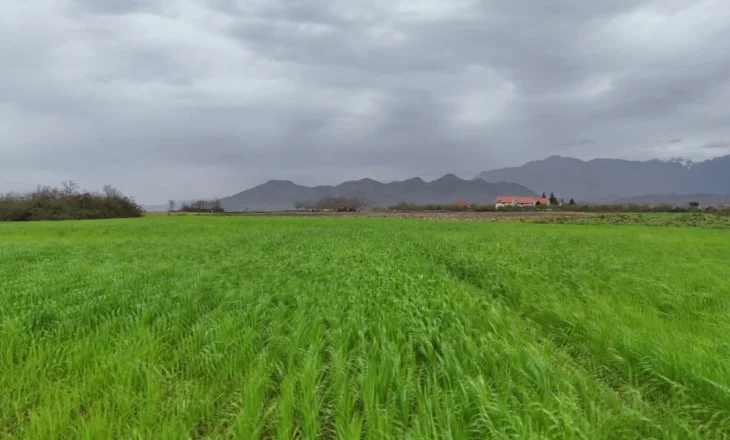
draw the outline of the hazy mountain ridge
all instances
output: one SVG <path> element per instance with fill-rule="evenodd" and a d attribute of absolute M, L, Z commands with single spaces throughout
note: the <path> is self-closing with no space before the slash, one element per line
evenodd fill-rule
<path fill-rule="evenodd" d="M 633 161 L 620 159 L 595 159 L 587 161 L 568 157 L 552 156 L 545 159 L 529 162 L 521 166 L 491 170 L 480 173 L 476 178 L 491 181 L 502 181 L 519 183 L 537 192 L 552 191 L 564 198 L 571 197 L 585 201 L 610 201 L 623 198 L 657 194 L 669 195 L 676 194 L 730 194 L 730 155 L 699 162 L 694 162 L 681 158 L 666 160 Z"/>
<path fill-rule="evenodd" d="M 492 183 L 479 179 L 473 180 L 464 180 L 451 173 L 429 183 L 417 177 L 402 181 L 384 183 L 369 179 L 345 182 L 336 186 L 323 186 L 309 187 L 282 180 L 271 180 L 263 184 L 220 200 L 225 211 L 271 211 L 292 209 L 296 201 L 316 200 L 329 196 L 354 196 L 367 199 L 371 205 L 384 206 L 391 206 L 403 201 L 418 204 L 446 204 L 461 199 L 477 204 L 493 203 L 497 195 L 535 196 L 534 192 L 519 184 L 502 182 Z"/>

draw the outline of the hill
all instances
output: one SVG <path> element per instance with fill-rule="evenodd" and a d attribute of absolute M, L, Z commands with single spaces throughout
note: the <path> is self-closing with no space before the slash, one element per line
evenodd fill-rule
<path fill-rule="evenodd" d="M 221 200 L 223 208 L 227 211 L 271 211 L 292 209 L 295 201 L 316 200 L 330 196 L 360 197 L 369 201 L 371 205 L 388 206 L 404 201 L 419 204 L 447 204 L 461 198 L 475 204 L 493 203 L 495 196 L 503 195 L 535 196 L 534 192 L 520 184 L 500 182 L 492 183 L 479 179 L 475 180 L 463 180 L 451 173 L 429 183 L 417 177 L 402 181 L 384 183 L 369 179 L 345 182 L 336 186 L 325 186 L 309 187 L 282 180 L 273 180 Z"/>
<path fill-rule="evenodd" d="M 730 194 L 730 155 L 701 162 L 694 162 L 679 158 L 668 160 L 633 161 L 618 159 L 597 159 L 586 161 L 568 157 L 552 156 L 547 159 L 529 162 L 519 167 L 505 168 L 482 172 L 475 178 L 490 181 L 518 182 L 536 192 L 553 191 L 563 197 L 572 197 L 585 201 L 598 201 L 607 202 L 627 197 L 642 196 L 648 194 Z"/>

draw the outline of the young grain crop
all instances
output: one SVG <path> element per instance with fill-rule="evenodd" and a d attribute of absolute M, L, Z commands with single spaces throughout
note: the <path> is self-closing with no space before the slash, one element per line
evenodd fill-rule
<path fill-rule="evenodd" d="M 725 438 L 730 432 L 730 323 L 726 318 L 730 308 L 730 233 L 722 230 L 604 226 L 505 224 L 466 224 L 377 219 L 180 217 L 66 223 L 0 224 L 0 436 L 15 438 L 368 438 L 521 438 Z"/>

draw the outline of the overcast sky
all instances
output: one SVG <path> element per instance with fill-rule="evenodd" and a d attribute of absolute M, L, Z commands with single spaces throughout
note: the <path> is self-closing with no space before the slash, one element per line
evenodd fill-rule
<path fill-rule="evenodd" d="M 727 0 L 552 0 L 314 0 L 7 0 L 0 2 L 0 191 L 23 190 L 72 178 L 86 189 L 111 183 L 143 203 L 163 203 L 168 199 L 229 195 L 270 179 L 287 179 L 303 184 L 329 184 L 366 177 L 387 181 L 419 176 L 429 179 L 451 172 L 467 179 L 486 169 L 515 165 L 556 154 L 581 158 L 610 157 L 641 159 L 683 156 L 697 160 L 730 153 L 730 8 Z"/>

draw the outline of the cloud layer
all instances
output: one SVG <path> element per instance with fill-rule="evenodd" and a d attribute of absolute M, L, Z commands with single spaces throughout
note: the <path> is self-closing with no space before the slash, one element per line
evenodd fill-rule
<path fill-rule="evenodd" d="M 730 41 L 730 11 L 725 0 L 686 1 L 584 0 L 543 1 L 409 0 L 318 0 L 38 0 L 31 2 L 13 0 L 0 6 L 0 190 L 22 190 L 71 178 L 90 188 L 109 182 L 147 204 L 168 199 L 228 195 L 271 178 L 290 179 L 306 185 L 369 177 L 387 181 L 418 175 L 429 179 L 451 172 L 468 178 L 485 169 L 513 165 L 554 154 L 583 158 L 606 157 L 645 158 L 683 156 L 697 160 L 730 153 L 730 58 L 725 41 Z"/>

